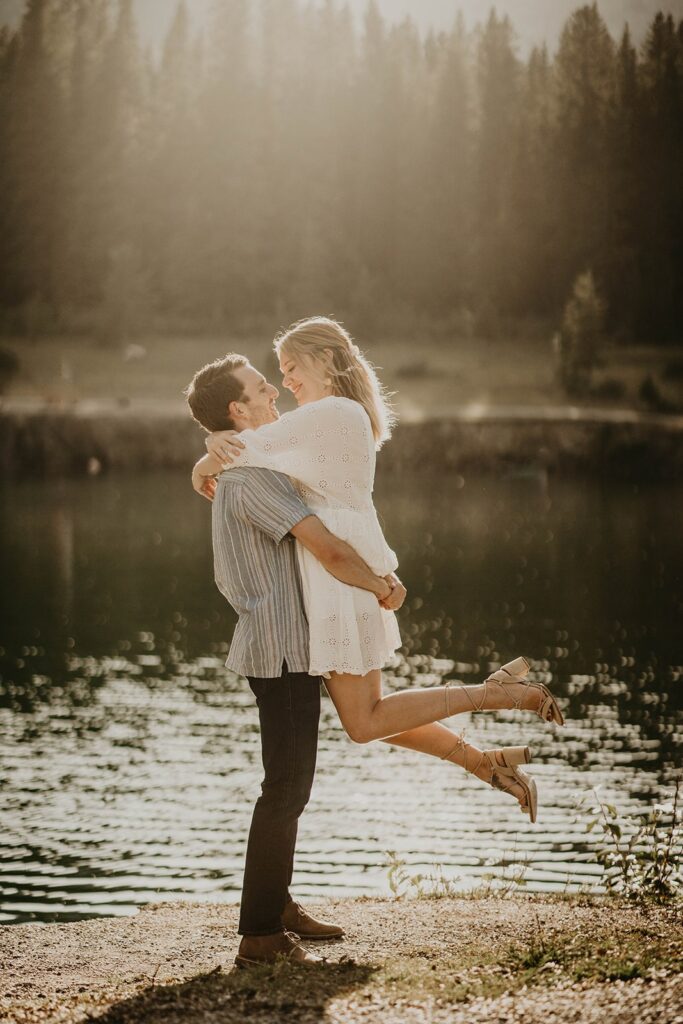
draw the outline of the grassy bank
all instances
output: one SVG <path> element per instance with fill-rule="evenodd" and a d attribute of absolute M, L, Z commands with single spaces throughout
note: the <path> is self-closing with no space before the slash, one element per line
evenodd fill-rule
<path fill-rule="evenodd" d="M 283 964 L 241 973 L 231 966 L 237 945 L 235 907 L 178 903 L 149 906 L 134 918 L 93 920 L 69 924 L 4 926 L 0 931 L 0 1020 L 26 1024 L 70 1024 L 91 1019 L 116 1024 L 194 1024 L 198 1021 L 237 1024 L 291 1021 L 297 1024 L 362 1022 L 544 1022 L 591 1021 L 648 1024 L 679 1023 L 683 1006 L 683 920 L 675 907 L 639 908 L 613 898 L 520 896 L 408 901 L 363 899 L 328 902 L 319 911 L 344 925 L 347 938 L 323 948 L 329 963 L 309 970 Z"/>
<path fill-rule="evenodd" d="M 683 475 L 682 417 L 650 409 L 638 396 L 643 379 L 657 380 L 653 393 L 683 408 L 683 378 L 670 379 L 676 356 L 671 350 L 611 350 L 594 373 L 595 395 L 569 403 L 558 386 L 548 333 L 538 328 L 524 336 L 493 340 L 437 337 L 382 339 L 368 348 L 395 400 L 400 422 L 394 441 L 381 453 L 379 472 L 395 472 L 416 466 L 457 472 L 486 471 L 596 472 L 638 478 L 649 475 L 677 478 Z M 0 402 L 0 470 L 6 473 L 73 474 L 165 468 L 187 469 L 203 450 L 201 431 L 191 420 L 181 392 L 197 368 L 230 348 L 242 350 L 274 381 L 281 379 L 267 336 L 218 338 L 151 338 L 131 347 L 104 348 L 84 339 L 53 338 L 12 343 L 22 367 Z M 291 396 L 282 394 L 280 410 L 292 408 Z"/>
<path fill-rule="evenodd" d="M 530 474 L 542 478 L 547 474 L 576 473 L 634 480 L 683 478 L 683 417 L 604 410 L 532 408 L 521 410 L 474 410 L 433 421 L 400 423 L 390 444 L 383 449 L 378 460 L 378 474 L 414 473 L 417 468 L 428 473 L 469 475 L 475 473 Z M 66 409 L 0 408 L 0 470 L 4 475 L 57 476 L 173 469 L 187 473 L 204 449 L 202 432 L 181 407 L 176 410 L 116 406 L 91 401 Z"/>
<path fill-rule="evenodd" d="M 497 338 L 436 335 L 432 333 L 405 337 L 360 338 L 360 344 L 381 370 L 382 379 L 395 394 L 398 413 L 405 420 L 448 416 L 467 406 L 515 407 L 519 408 L 566 405 L 567 400 L 558 383 L 549 327 L 529 324 L 515 334 Z M 92 399 L 113 400 L 118 403 L 182 404 L 182 391 L 198 367 L 230 350 L 242 351 L 277 384 L 280 378 L 267 333 L 262 335 L 139 339 L 134 345 L 106 347 L 84 338 L 9 339 L 1 344 L 17 353 L 21 370 L 10 383 L 5 396 L 12 401 L 30 398 L 56 405 Z M 639 396 L 644 382 L 650 377 L 666 402 L 683 405 L 683 383 L 671 373 L 675 366 L 683 367 L 683 354 L 669 349 L 608 349 L 593 376 L 593 392 L 573 405 L 599 404 L 611 408 L 653 408 Z M 282 409 L 289 408 L 288 396 L 283 396 Z"/>

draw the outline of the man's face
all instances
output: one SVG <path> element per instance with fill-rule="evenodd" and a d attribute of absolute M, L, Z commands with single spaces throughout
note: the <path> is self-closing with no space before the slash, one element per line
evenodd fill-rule
<path fill-rule="evenodd" d="M 275 403 L 279 395 L 277 388 L 267 382 L 264 376 L 250 365 L 234 370 L 234 376 L 243 386 L 244 399 L 239 403 L 240 409 L 244 410 L 244 414 L 239 416 L 240 422 L 238 429 L 256 429 L 265 424 L 273 422 L 280 417 Z"/>

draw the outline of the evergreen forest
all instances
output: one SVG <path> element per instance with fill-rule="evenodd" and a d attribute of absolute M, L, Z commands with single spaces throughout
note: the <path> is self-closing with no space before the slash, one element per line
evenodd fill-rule
<path fill-rule="evenodd" d="M 456 17 L 451 31 L 420 35 L 411 20 L 389 25 L 371 0 L 360 24 L 336 1 L 263 0 L 256 12 L 248 0 L 217 2 L 210 31 L 199 36 L 182 1 L 159 53 L 141 48 L 129 0 L 29 0 L 19 28 L 0 32 L 0 326 L 5 333 L 97 331 L 116 340 L 147 330 L 196 332 L 323 312 L 378 326 L 417 316 L 438 325 L 466 317 L 559 320 L 576 279 L 590 270 L 605 306 L 608 334 L 624 343 L 680 345 L 683 320 L 683 24 L 665 12 L 656 15 L 643 42 L 636 47 L 626 25 L 620 39 L 611 38 L 596 4 L 580 7 L 570 16 L 552 52 L 542 46 L 520 56 L 511 22 L 492 11 L 474 31 Z"/>

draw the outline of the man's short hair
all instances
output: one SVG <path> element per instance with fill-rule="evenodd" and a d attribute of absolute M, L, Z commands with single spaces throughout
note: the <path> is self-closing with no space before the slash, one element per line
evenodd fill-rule
<path fill-rule="evenodd" d="M 206 365 L 197 372 L 184 392 L 194 418 L 209 432 L 236 428 L 228 411 L 231 401 L 247 401 L 241 382 L 234 375 L 235 371 L 249 365 L 248 359 L 242 355 L 231 353 Z"/>

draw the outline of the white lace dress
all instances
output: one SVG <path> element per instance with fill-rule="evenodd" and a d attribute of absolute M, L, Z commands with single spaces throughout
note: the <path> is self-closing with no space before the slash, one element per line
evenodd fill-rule
<path fill-rule="evenodd" d="M 305 503 L 330 531 L 353 547 L 376 574 L 383 576 L 397 568 L 397 557 L 385 541 L 372 500 L 375 466 L 375 445 L 368 413 L 359 403 L 345 398 L 329 397 L 305 405 L 256 430 L 244 430 L 239 436 L 246 446 L 230 467 L 251 466 L 273 469 L 291 477 Z M 325 675 L 332 671 L 360 675 L 383 666 L 402 642 L 394 613 L 381 608 L 373 593 L 337 581 L 303 545 L 296 543 L 310 633 L 310 675 Z"/>

